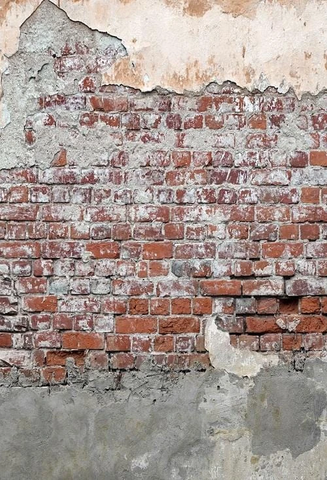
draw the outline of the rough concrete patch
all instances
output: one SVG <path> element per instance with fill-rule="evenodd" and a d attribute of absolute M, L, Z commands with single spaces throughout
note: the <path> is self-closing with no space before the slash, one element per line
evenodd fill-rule
<path fill-rule="evenodd" d="M 319 419 L 327 403 L 327 398 L 324 390 L 316 388 L 313 382 L 302 375 L 288 372 L 283 367 L 262 371 L 254 380 L 255 386 L 249 392 L 248 402 L 247 423 L 252 433 L 252 448 L 255 455 L 267 455 L 288 449 L 295 458 L 304 452 L 311 450 L 320 441 L 321 433 Z"/>
<path fill-rule="evenodd" d="M 325 479 L 327 471 L 326 456 L 326 440 L 322 432 L 326 431 L 326 419 L 322 410 L 326 405 L 326 363 L 309 359 L 303 373 L 287 371 L 285 366 L 262 370 L 255 378 L 242 378 L 214 369 L 205 373 L 169 374 L 157 371 L 125 372 L 119 380 L 113 374 L 93 372 L 89 379 L 62 387 L 40 388 L 0 388 L 0 430 L 5 433 L 0 440 L 0 480 L 50 479 L 55 480 L 109 480 L 220 480 Z M 276 409 L 280 409 L 280 423 L 276 422 L 278 415 Z"/>
<path fill-rule="evenodd" d="M 149 373 L 126 374 L 121 390 L 94 393 L 77 387 L 60 388 L 48 394 L 47 389 L 30 389 L 2 390 L 0 396 L 2 415 L 0 421 L 0 429 L 8 433 L 0 444 L 1 479 L 21 480 L 50 478 L 54 480 L 88 480 L 92 478 L 99 480 L 147 480 L 193 480 L 202 478 L 202 468 L 206 471 L 210 458 L 212 440 L 202 436 L 202 416 L 198 411 L 198 398 L 207 374 L 180 376 L 174 380 L 171 376 Z"/>
<path fill-rule="evenodd" d="M 251 377 L 257 375 L 262 368 L 277 365 L 278 361 L 277 355 L 254 352 L 247 350 L 236 349 L 230 345 L 230 340 L 229 333 L 223 331 L 218 328 L 213 317 L 208 320 L 206 327 L 205 340 L 206 338 L 206 348 L 209 352 L 211 363 L 216 369 L 220 369 L 238 376 L 247 376 Z"/>

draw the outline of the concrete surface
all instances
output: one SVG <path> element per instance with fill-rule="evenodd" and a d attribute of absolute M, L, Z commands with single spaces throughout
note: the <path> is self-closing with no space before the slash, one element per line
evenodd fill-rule
<path fill-rule="evenodd" d="M 0 390 L 1 415 L 0 420 L 0 479 L 5 480 L 77 480 L 133 480 L 137 479 L 160 480 L 265 480 L 280 479 L 305 480 L 309 479 L 324 480 L 327 473 L 326 405 L 327 381 L 327 365 L 319 360 L 308 360 L 302 373 L 289 366 L 281 366 L 263 370 L 253 379 L 241 378 L 223 371 L 210 371 L 205 373 L 167 374 L 149 370 L 137 373 L 125 373 L 122 377 L 94 374 L 87 379 L 64 387 L 50 388 L 9 388 L 2 386 Z"/>

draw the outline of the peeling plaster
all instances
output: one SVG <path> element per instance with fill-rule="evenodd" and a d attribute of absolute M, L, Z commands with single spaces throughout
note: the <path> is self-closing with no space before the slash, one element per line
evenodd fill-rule
<path fill-rule="evenodd" d="M 213 367 L 241 377 L 243 376 L 252 377 L 256 376 L 262 368 L 274 366 L 278 364 L 278 357 L 274 354 L 254 352 L 244 349 L 245 350 L 237 349 L 230 345 L 230 338 L 229 333 L 223 331 L 218 328 L 213 317 L 207 320 L 205 336 L 205 346 L 209 353 L 211 363 Z"/>
<path fill-rule="evenodd" d="M 326 76 L 326 48 L 327 32 L 325 21 L 327 10 L 327 2 L 319 0 L 310 1 L 260 0 L 182 0 L 176 3 L 169 0 L 154 0 L 149 8 L 148 0 L 59 0 L 50 0 L 65 11 L 72 20 L 83 22 L 91 28 L 105 32 L 120 39 L 127 50 L 128 57 L 119 59 L 111 69 L 103 72 L 103 83 L 122 84 L 148 91 L 158 87 L 179 92 L 199 90 L 209 83 L 215 81 L 219 83 L 229 80 L 250 90 L 263 90 L 273 85 L 283 93 L 292 87 L 299 96 L 306 92 L 316 94 L 327 87 Z M 6 0 L 0 9 L 0 74 L 6 70 L 7 58 L 17 52 L 21 26 L 40 4 L 42 0 Z M 2 125 L 9 119 L 1 107 Z"/>

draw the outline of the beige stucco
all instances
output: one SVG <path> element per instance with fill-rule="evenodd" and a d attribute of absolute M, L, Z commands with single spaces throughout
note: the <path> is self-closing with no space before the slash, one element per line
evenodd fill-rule
<path fill-rule="evenodd" d="M 269 85 L 277 87 L 282 93 L 292 87 L 300 97 L 305 92 L 316 94 L 327 86 L 327 29 L 326 24 L 327 4 L 325 0 L 175 0 L 78 0 L 51 0 L 64 10 L 72 20 L 80 21 L 92 28 L 106 32 L 121 39 L 129 55 L 119 60 L 110 71 L 104 72 L 103 82 L 123 84 L 139 88 L 144 91 L 159 87 L 179 92 L 199 90 L 211 81 L 223 82 L 228 80 L 248 89 L 264 89 Z M 21 25 L 43 0 L 0 0 L 0 73 L 6 70 L 6 58 L 17 52 Z M 6 114 L 2 106 L 2 113 L 3 121 Z"/>

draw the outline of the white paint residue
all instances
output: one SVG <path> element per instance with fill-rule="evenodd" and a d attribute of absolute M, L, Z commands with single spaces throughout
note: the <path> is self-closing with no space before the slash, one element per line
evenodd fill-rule
<path fill-rule="evenodd" d="M 229 332 L 224 332 L 218 329 L 213 318 L 211 318 L 207 321 L 205 337 L 206 341 L 205 346 L 209 353 L 211 363 L 216 369 L 223 370 L 241 377 L 244 376 L 252 377 L 258 374 L 263 367 L 270 367 L 278 364 L 278 355 L 274 354 L 254 352 L 247 350 L 237 349 L 230 345 Z"/>

